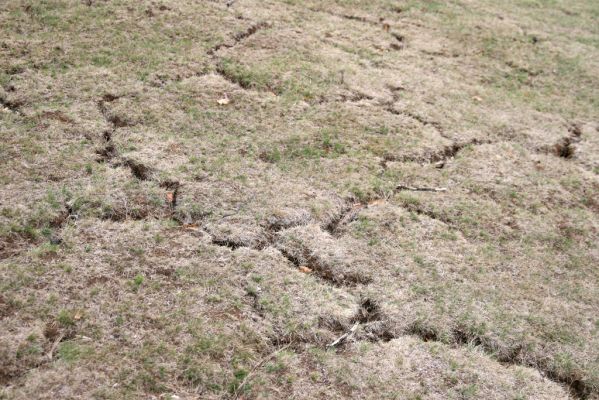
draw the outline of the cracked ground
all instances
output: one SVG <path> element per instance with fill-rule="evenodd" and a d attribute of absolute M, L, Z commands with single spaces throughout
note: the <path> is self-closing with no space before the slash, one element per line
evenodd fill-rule
<path fill-rule="evenodd" d="M 0 2 L 0 399 L 599 399 L 599 3 L 593 0 L 377 0 L 228 0 L 17 0 Z"/>

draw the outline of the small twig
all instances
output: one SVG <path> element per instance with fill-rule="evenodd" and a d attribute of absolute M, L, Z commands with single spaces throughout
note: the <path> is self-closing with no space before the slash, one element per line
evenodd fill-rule
<path fill-rule="evenodd" d="M 447 191 L 447 188 L 441 187 L 415 187 L 401 184 L 396 187 L 396 190 L 401 191 L 401 190 L 416 191 L 422 191 L 439 192 L 443 192 Z"/>
<path fill-rule="evenodd" d="M 63 332 L 56 340 L 55 340 L 49 351 L 47 355 L 48 360 L 51 361 L 52 361 L 53 357 L 53 354 L 56 349 L 58 345 L 63 339 L 65 335 Z"/>
<path fill-rule="evenodd" d="M 294 343 L 290 343 L 276 350 L 270 354 L 259 361 L 245 377 L 237 388 L 234 393 L 234 397 L 236 400 L 239 396 L 243 388 L 247 383 L 249 379 L 253 374 L 259 368 L 266 362 L 274 357 L 279 353 L 284 350 L 290 347 Z"/>
<path fill-rule="evenodd" d="M 326 346 L 329 348 L 334 348 L 348 340 L 356 331 L 360 323 L 359 322 L 355 322 L 353 326 L 350 329 L 350 330 L 342 335 L 333 342 L 330 344 Z"/>

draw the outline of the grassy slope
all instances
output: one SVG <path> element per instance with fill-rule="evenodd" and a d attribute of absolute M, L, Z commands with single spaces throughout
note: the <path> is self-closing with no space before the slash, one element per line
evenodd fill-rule
<path fill-rule="evenodd" d="M 435 1 L 241 1 L 233 2 L 172 0 L 156 2 L 46 0 L 0 4 L 0 157 L 4 167 L 0 172 L 0 398 L 138 398 L 176 396 L 183 398 L 531 398 L 599 398 L 599 254 L 597 246 L 599 223 L 599 7 L 592 1 L 473 0 Z M 335 350 L 325 347 L 358 323 L 351 340 Z M 398 185 L 448 188 L 443 193 L 397 190 Z"/>

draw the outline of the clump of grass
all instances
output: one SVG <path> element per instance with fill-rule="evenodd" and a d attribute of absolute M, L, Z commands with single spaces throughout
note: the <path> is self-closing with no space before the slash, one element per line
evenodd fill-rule
<path fill-rule="evenodd" d="M 75 324 L 75 320 L 73 316 L 73 311 L 69 310 L 63 309 L 58 314 L 56 318 L 57 322 L 63 327 L 68 328 L 73 327 Z"/>
<path fill-rule="evenodd" d="M 144 276 L 140 274 L 137 274 L 130 282 L 130 286 L 133 291 L 136 292 L 138 291 L 144 282 Z"/>

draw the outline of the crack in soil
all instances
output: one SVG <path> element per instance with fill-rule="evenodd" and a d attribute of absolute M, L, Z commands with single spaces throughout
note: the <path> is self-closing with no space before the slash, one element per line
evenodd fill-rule
<path fill-rule="evenodd" d="M 147 210 L 131 210 L 133 211 L 125 210 L 124 212 L 120 211 L 110 210 L 101 215 L 99 219 L 106 220 L 116 222 L 122 222 L 127 220 L 131 220 L 138 221 L 146 219 L 150 214 Z"/>
<path fill-rule="evenodd" d="M 590 394 L 590 390 L 580 376 L 573 373 L 567 374 L 555 370 L 542 361 L 536 364 L 521 361 L 524 348 L 518 345 L 503 355 L 495 356 L 494 347 L 486 339 L 463 328 L 455 328 L 451 335 L 454 344 L 458 346 L 474 345 L 483 349 L 486 354 L 497 358 L 499 362 L 536 368 L 551 380 L 566 385 L 577 398 L 586 399 Z M 280 253 L 297 268 L 303 265 L 309 265 L 318 277 L 337 286 L 349 286 L 357 284 L 369 284 L 372 279 L 360 275 L 336 276 L 329 266 L 319 257 L 315 255 L 306 247 L 301 247 L 301 257 L 294 255 L 283 249 L 279 249 Z M 360 300 L 359 309 L 350 321 L 354 323 L 360 323 L 371 341 L 388 341 L 396 337 L 387 327 L 387 319 L 377 302 L 369 298 Z M 103 135 L 105 147 L 97 151 L 101 162 L 112 162 L 120 157 L 111 137 L 117 128 L 129 126 L 132 124 L 121 117 L 109 114 L 106 105 L 122 97 L 106 93 L 98 103 L 99 110 L 107 122 L 112 125 L 112 131 L 106 131 Z M 456 142 L 426 156 L 385 157 L 385 161 L 400 161 L 405 162 L 426 160 L 430 163 L 443 162 L 454 157 L 467 146 L 484 144 L 491 142 L 474 139 L 463 143 Z M 355 220 L 361 210 L 366 208 L 370 205 L 348 201 L 345 208 L 323 228 L 336 238 L 343 227 Z M 581 132 L 579 126 L 573 125 L 569 130 L 570 134 L 554 145 L 553 153 L 560 157 L 568 159 L 573 157 L 575 152 L 575 144 L 581 140 Z M 232 48 L 262 29 L 270 27 L 267 22 L 260 22 L 233 36 L 233 43 L 221 43 L 208 50 L 208 55 L 215 56 L 220 49 Z M 114 163 L 115 166 L 126 166 L 136 178 L 142 181 L 152 181 L 153 170 L 142 163 L 128 158 L 122 158 Z M 384 109 L 393 114 L 406 116 L 417 121 L 424 126 L 432 126 L 444 137 L 444 130 L 441 124 L 410 112 L 396 110 L 391 102 Z M 441 341 L 438 332 L 433 328 L 413 324 L 405 333 L 417 336 L 424 341 Z M 312 11 L 325 13 L 345 19 L 383 27 L 382 19 L 377 21 L 360 16 L 310 8 Z M 175 181 L 160 182 L 160 187 L 171 190 L 168 205 L 173 212 L 176 208 L 180 183 Z M 211 244 L 235 250 L 242 247 L 247 247 L 262 250 L 263 246 L 253 247 L 231 239 L 219 239 L 212 236 Z M 449 223 L 434 212 L 410 206 L 406 209 L 422 215 Z M 226 79 L 244 88 L 250 88 L 248 83 L 227 75 L 223 68 L 217 66 L 217 72 Z M 11 111 L 22 115 L 20 108 L 22 104 L 0 98 L 0 104 Z M 343 101 L 373 100 L 371 96 L 356 93 L 352 96 L 342 97 Z M 72 208 L 66 204 L 66 215 L 56 226 L 61 227 L 68 219 L 76 217 Z M 297 343 L 297 339 L 283 339 L 277 345 Z M 391 35 L 400 43 L 405 42 L 402 35 L 392 32 Z M 278 241 L 272 236 L 266 245 L 274 245 Z M 133 215 L 133 219 L 144 219 L 148 214 Z M 290 227 L 273 227 L 275 233 Z M 0 383 L 4 382 L 6 375 L 0 372 Z M 120 221 L 121 215 L 109 218 Z M 253 294 L 256 308 L 258 296 Z M 124 215 L 123 219 L 132 216 Z"/>
<path fill-rule="evenodd" d="M 129 168 L 134 176 L 141 181 L 145 181 L 150 180 L 152 173 L 152 169 L 148 167 L 144 164 L 131 159 L 124 159 L 122 162 L 123 165 Z"/>
<path fill-rule="evenodd" d="M 432 154 L 428 157 L 429 163 L 433 163 L 441 161 L 445 161 L 452 158 L 455 158 L 460 151 L 469 146 L 485 144 L 491 143 L 492 142 L 478 139 L 473 139 L 465 142 L 455 142 L 452 144 L 444 147 L 443 149 Z"/>
<path fill-rule="evenodd" d="M 232 38 L 234 43 L 229 43 L 225 42 L 218 44 L 208 50 L 208 55 L 215 56 L 218 51 L 223 48 L 232 48 L 239 44 L 242 41 L 250 37 L 255 34 L 262 29 L 269 28 L 271 25 L 267 22 L 263 21 L 252 25 L 244 31 L 236 33 Z"/>
<path fill-rule="evenodd" d="M 100 156 L 95 160 L 100 163 L 104 162 L 108 163 L 114 168 L 121 166 L 129 168 L 133 176 L 139 180 L 144 181 L 151 180 L 153 170 L 142 163 L 129 158 L 120 158 L 117 150 L 113 143 L 109 142 L 102 148 L 95 152 Z"/>
<path fill-rule="evenodd" d="M 104 148 L 95 151 L 100 157 L 95 161 L 102 162 L 110 162 L 112 167 L 124 166 L 130 169 L 133 176 L 142 181 L 150 180 L 153 172 L 151 168 L 140 162 L 129 158 L 121 158 L 113 142 L 113 135 L 117 128 L 131 125 L 118 117 L 108 115 L 108 112 L 105 103 L 109 103 L 123 97 L 111 94 L 106 94 L 98 102 L 98 107 L 106 121 L 112 124 L 112 130 L 108 130 L 103 133 L 102 137 L 105 143 Z"/>
<path fill-rule="evenodd" d="M 497 360 L 498 362 L 510 365 L 517 365 L 532 368 L 538 371 L 544 376 L 556 383 L 566 386 L 572 396 L 578 399 L 584 400 L 589 398 L 591 391 L 580 375 L 575 372 L 562 372 L 551 366 L 544 360 L 528 360 L 524 359 L 523 351 L 526 347 L 520 344 L 507 349 L 502 349 L 498 352 L 501 346 L 463 327 L 455 327 L 451 332 L 448 338 L 441 338 L 438 330 L 433 327 L 418 323 L 413 323 L 405 332 L 405 334 L 416 336 L 426 342 L 437 342 L 453 344 L 458 347 L 473 346 L 480 348 L 488 356 Z"/>
<path fill-rule="evenodd" d="M 301 250 L 301 258 L 283 249 L 278 248 L 282 255 L 297 268 L 304 266 L 308 266 L 314 273 L 318 277 L 336 286 L 354 286 L 360 284 L 369 284 L 372 280 L 371 278 L 357 273 L 349 273 L 340 276 L 334 273 L 334 272 L 328 264 L 319 257 L 311 253 L 309 249 L 302 245 Z"/>
<path fill-rule="evenodd" d="M 175 212 L 177 206 L 179 191 L 181 184 L 177 181 L 171 180 L 167 180 L 160 183 L 159 186 L 166 189 L 170 190 L 170 192 L 167 192 L 167 201 L 171 210 L 171 214 Z"/>
<path fill-rule="evenodd" d="M 275 223 L 268 225 L 264 228 L 265 234 L 265 240 L 261 240 L 254 244 L 249 244 L 233 238 L 222 237 L 217 237 L 204 227 L 200 228 L 211 237 L 211 244 L 228 248 L 232 251 L 242 248 L 250 248 L 254 250 L 261 251 L 271 246 L 275 248 L 296 268 L 306 267 L 318 277 L 336 286 L 354 286 L 360 284 L 369 284 L 373 279 L 358 273 L 350 273 L 340 274 L 336 273 L 328 263 L 305 246 L 300 244 L 297 245 L 299 254 L 293 254 L 289 251 L 276 245 L 280 244 L 280 233 L 295 227 L 306 225 L 309 221 L 300 221 L 295 223 L 285 224 Z M 341 225 L 349 223 L 357 214 L 359 210 L 368 206 L 371 203 L 364 204 L 356 203 L 345 209 L 323 229 L 329 232 L 332 236 L 336 236 L 337 230 Z"/>
<path fill-rule="evenodd" d="M 383 168 L 387 168 L 387 162 L 421 162 L 431 164 L 436 163 L 438 168 L 443 168 L 448 160 L 456 157 L 460 151 L 470 146 L 486 144 L 491 144 L 493 141 L 487 140 L 475 139 L 464 142 L 456 142 L 445 146 L 439 150 L 422 154 L 416 154 L 400 156 L 388 155 L 390 154 L 384 156 L 381 164 Z"/>
<path fill-rule="evenodd" d="M 61 329 L 56 322 L 48 322 L 44 328 L 43 335 L 45 340 L 41 347 L 43 354 L 34 362 L 23 365 L 17 365 L 16 368 L 10 369 L 6 369 L 4 366 L 0 365 L 0 386 L 6 386 L 11 382 L 24 376 L 30 372 L 53 362 L 54 361 L 53 357 L 57 346 L 61 343 L 74 338 L 76 333 L 76 328 L 72 327 L 67 329 Z"/>
<path fill-rule="evenodd" d="M 129 169 L 134 177 L 141 181 L 153 181 L 154 169 L 134 159 L 122 157 L 117 150 L 113 140 L 114 133 L 118 127 L 124 126 L 108 116 L 108 112 L 105 104 L 113 102 L 124 96 L 109 94 L 105 94 L 97 103 L 98 108 L 105 119 L 112 124 L 112 129 L 103 132 L 102 138 L 105 143 L 103 148 L 96 150 L 96 153 L 99 157 L 95 160 L 100 163 L 108 163 L 112 168 L 121 167 L 125 167 Z M 171 217 L 174 215 L 177 204 L 179 190 L 181 185 L 178 181 L 168 180 L 160 182 L 154 182 L 160 187 L 171 191 L 166 193 L 167 204 L 170 210 Z M 136 211 L 132 213 L 126 212 L 112 212 L 102 215 L 101 219 L 106 219 L 114 221 L 122 221 L 128 218 L 136 220 L 141 220 L 146 218 L 150 215 L 148 211 Z"/>
<path fill-rule="evenodd" d="M 438 131 L 442 134 L 444 133 L 444 130 L 441 124 L 435 121 L 431 121 L 427 119 L 420 115 L 411 112 L 405 111 L 401 112 L 407 116 L 417 121 L 423 125 L 426 126 L 432 126 Z"/>
<path fill-rule="evenodd" d="M 373 26 L 381 27 L 385 32 L 389 32 L 391 26 L 383 17 L 379 17 L 377 20 L 362 16 L 352 14 L 340 13 L 320 8 L 312 7 L 308 7 L 308 10 L 318 13 L 323 13 L 340 18 L 351 21 L 355 21 L 367 24 Z M 404 49 L 405 45 L 404 41 L 406 37 L 396 32 L 390 32 L 390 34 L 396 41 L 390 44 L 390 48 L 394 50 L 400 50 Z"/>
<path fill-rule="evenodd" d="M 77 220 L 78 216 L 75 212 L 72 206 L 67 202 L 64 205 L 64 209 L 54 220 L 50 222 L 50 226 L 56 229 L 61 229 L 67 221 L 72 220 Z"/>
<path fill-rule="evenodd" d="M 114 129 L 111 131 L 108 130 L 103 132 L 102 137 L 106 145 L 102 148 L 95 151 L 100 157 L 95 161 L 100 162 L 110 162 L 119 156 L 118 152 L 112 140 Z"/>
<path fill-rule="evenodd" d="M 351 323 L 358 322 L 362 323 L 366 323 L 374 321 L 379 321 L 383 319 L 383 315 L 379 303 L 369 298 L 365 298 L 360 301 L 360 305 L 358 310 L 356 314 L 350 321 Z"/>
<path fill-rule="evenodd" d="M 390 33 L 395 39 L 397 41 L 390 44 L 391 49 L 396 50 L 396 51 L 403 50 L 405 47 L 405 37 L 402 35 L 396 32 L 392 32 Z"/>
<path fill-rule="evenodd" d="M 452 342 L 458 346 L 473 345 L 482 348 L 485 353 L 501 362 L 535 368 L 547 377 L 555 382 L 565 385 L 577 399 L 587 399 L 591 391 L 582 378 L 574 373 L 568 374 L 561 373 L 543 362 L 525 362 L 521 360 L 522 346 L 517 346 L 501 355 L 496 355 L 494 346 L 483 338 L 464 329 L 457 328 L 452 331 Z M 303 265 L 308 265 L 316 276 L 336 286 L 353 286 L 357 284 L 370 284 L 371 278 L 355 274 L 337 276 L 329 265 L 311 252 L 308 248 L 302 246 L 299 257 L 284 249 L 278 250 L 294 267 L 299 268 Z M 389 328 L 388 320 L 384 315 L 378 303 L 368 298 L 360 300 L 359 309 L 350 321 L 362 325 L 363 340 L 387 342 L 397 337 Z M 361 210 L 368 207 L 370 203 L 362 204 L 348 200 L 341 212 L 323 228 L 333 236 L 338 236 L 341 228 L 355 219 Z M 235 240 L 217 238 L 206 231 L 212 237 L 211 244 L 226 247 L 233 251 L 244 246 L 260 250 L 268 246 L 277 244 L 275 233 L 294 227 L 273 226 L 267 242 L 254 247 Z M 425 158 L 430 162 L 444 161 L 457 155 L 461 150 L 470 145 L 477 145 L 490 142 L 474 139 L 467 142 L 451 144 Z M 413 324 L 404 334 L 416 335 L 424 341 L 441 341 L 436 330 Z M 140 163 L 127 159 L 121 163 L 130 168 L 135 177 L 141 180 L 150 180 L 151 169 Z M 105 148 L 98 152 L 105 160 L 109 161 L 119 156 L 112 142 L 112 131 L 104 132 Z M 163 181 L 159 186 L 173 191 L 169 206 L 173 211 L 177 204 L 177 197 L 180 184 L 175 181 Z M 433 212 L 419 207 L 407 206 L 407 210 L 450 224 L 450 222 Z M 567 149 L 581 137 L 580 128 L 574 127 L 570 131 L 570 136 L 563 140 Z M 278 337 L 276 341 L 278 345 L 305 342 L 310 342 L 306 339 Z M 424 124 L 430 124 L 440 129 L 438 125 L 412 115 L 406 114 Z M 401 161 L 422 160 L 416 156 L 401 157 Z M 397 159 L 387 157 L 386 161 L 397 161 Z M 111 219 L 116 220 L 123 216 L 111 216 Z M 140 215 L 138 219 L 146 218 L 146 215 Z M 262 311 L 257 307 L 257 313 Z M 560 156 L 564 156 L 561 149 Z M 571 154 L 568 150 L 563 152 Z"/>
<path fill-rule="evenodd" d="M 453 222 L 449 219 L 440 215 L 433 211 L 424 209 L 420 207 L 413 205 L 405 205 L 404 208 L 419 215 L 423 215 L 427 217 L 441 222 L 449 226 L 453 226 Z"/>
<path fill-rule="evenodd" d="M 337 238 L 341 236 L 343 227 L 344 227 L 356 219 L 361 211 L 368 208 L 382 203 L 388 200 L 386 197 L 377 197 L 367 202 L 361 203 L 351 203 L 343 209 L 339 215 L 323 228 L 332 236 Z M 419 215 L 424 215 L 428 217 L 442 222 L 448 225 L 452 225 L 450 220 L 442 217 L 436 213 L 413 205 L 402 206 L 404 208 Z M 400 185 L 393 189 L 393 194 L 396 194 L 404 190 L 412 190 L 428 192 L 444 192 L 446 188 L 438 188 L 418 187 L 406 189 L 405 185 Z"/>
<path fill-rule="evenodd" d="M 112 125 L 112 130 L 104 131 L 102 136 L 106 144 L 104 148 L 96 151 L 96 153 L 101 157 L 96 161 L 101 162 L 108 162 L 117 157 L 118 153 L 113 143 L 112 138 L 113 134 L 116 129 L 116 126 Z M 115 95 L 109 94 L 105 94 L 97 103 L 97 107 L 105 120 L 110 123 L 108 112 L 105 103 L 114 101 L 120 97 Z"/>
<path fill-rule="evenodd" d="M 431 126 L 438 131 L 441 136 L 445 138 L 449 137 L 445 134 L 443 126 L 439 122 L 429 120 L 422 116 L 408 111 L 402 110 L 398 110 L 393 107 L 394 102 L 385 105 L 384 109 L 388 112 L 395 115 L 406 116 L 418 122 L 424 126 Z"/>
<path fill-rule="evenodd" d="M 402 86 L 395 86 L 387 84 L 386 87 L 391 92 L 392 100 L 387 102 L 381 102 L 380 105 L 384 107 L 384 110 L 392 114 L 408 117 L 418 122 L 423 126 L 432 126 L 443 138 L 450 138 L 445 133 L 444 129 L 441 123 L 430 120 L 418 114 L 405 110 L 399 110 L 394 108 L 394 104 L 401 98 L 398 93 L 406 89 Z M 394 32 L 390 33 L 398 42 L 403 43 L 404 39 L 404 36 Z"/>
<path fill-rule="evenodd" d="M 107 122 L 112 125 L 113 132 L 117 128 L 118 128 L 136 125 L 130 121 L 124 119 L 117 115 L 111 115 L 108 110 L 106 104 L 113 102 L 125 96 L 122 95 L 114 95 L 110 93 L 103 95 L 101 99 L 96 103 L 102 115 Z"/>
<path fill-rule="evenodd" d="M 244 247 L 250 248 L 252 247 L 244 243 L 230 239 L 218 239 L 214 237 L 213 237 L 211 241 L 212 244 L 223 247 L 226 247 L 234 251 L 235 250 L 239 248 Z"/>
<path fill-rule="evenodd" d="M 221 64 L 216 67 L 216 72 L 227 81 L 234 85 L 235 85 L 247 90 L 252 88 L 252 82 L 241 78 L 228 72 Z"/>
<path fill-rule="evenodd" d="M 574 396 L 580 399 L 587 399 L 591 391 L 582 378 L 574 373 L 562 373 L 554 369 L 543 360 L 536 363 L 522 361 L 523 346 L 517 346 L 498 356 L 495 351 L 497 347 L 481 336 L 462 328 L 455 328 L 451 333 L 451 340 L 457 346 L 466 346 L 473 345 L 479 347 L 488 355 L 504 363 L 536 368 L 544 375 L 555 382 L 567 385 Z M 106 93 L 97 104 L 106 121 L 112 125 L 112 131 L 104 132 L 105 147 L 97 152 L 101 161 L 127 167 L 137 179 L 144 181 L 152 181 L 152 169 L 141 163 L 131 159 L 125 159 L 115 162 L 120 157 L 111 138 L 117 127 L 129 126 L 128 122 L 117 116 L 109 115 L 106 104 L 114 101 L 121 97 Z M 301 246 L 299 256 L 284 249 L 277 249 L 294 267 L 308 266 L 317 277 L 336 286 L 353 286 L 359 284 L 369 284 L 373 279 L 358 274 L 337 275 L 327 263 L 304 246 Z M 367 340 L 375 342 L 381 341 L 385 342 L 398 337 L 389 328 L 388 320 L 377 302 L 368 298 L 360 299 L 358 311 L 350 320 L 351 323 L 359 323 Z M 392 161 L 410 162 L 417 161 L 426 161 L 430 163 L 444 162 L 457 156 L 459 152 L 468 146 L 490 143 L 490 141 L 474 139 L 466 142 L 455 142 L 427 155 L 411 155 L 400 157 L 386 156 L 383 162 Z M 343 210 L 323 228 L 333 237 L 338 237 L 342 228 L 357 218 L 360 211 L 368 207 L 370 203 L 358 203 L 348 200 Z M 302 224 L 287 226 L 271 226 L 272 231 L 266 243 L 253 246 L 228 238 L 217 238 L 205 229 L 203 230 L 211 236 L 211 244 L 234 250 L 244 247 L 262 250 L 268 246 L 276 245 L 278 241 L 274 234 Z M 553 151 L 557 156 L 569 159 L 573 157 L 575 150 L 574 144 L 581 140 L 581 132 L 578 126 L 572 125 L 567 136 L 554 145 Z M 396 115 L 403 115 L 415 120 L 424 126 L 431 126 L 437 130 L 441 136 L 445 137 L 443 126 L 439 123 L 407 111 L 398 111 L 393 106 L 397 98 L 397 92 L 404 88 L 392 88 L 394 101 L 385 105 L 385 110 Z M 245 31 L 237 33 L 232 38 L 234 43 L 222 43 L 209 50 L 208 54 L 214 57 L 220 49 L 233 47 L 262 29 L 270 27 L 268 23 L 262 22 L 251 26 Z M 414 335 L 425 341 L 435 341 L 442 342 L 438 332 L 433 328 L 420 325 L 411 325 L 404 334 Z M 163 188 L 171 190 L 167 196 L 169 208 L 174 212 L 181 183 L 174 181 L 165 181 L 158 184 Z M 431 211 L 411 205 L 404 207 L 408 210 L 449 224 L 452 222 Z M 376 22 L 360 16 L 339 14 L 323 10 L 310 9 L 346 19 L 381 26 L 381 21 Z M 222 67 L 218 66 L 216 71 L 227 80 L 247 89 L 251 85 L 228 75 Z M 110 219 L 117 221 L 127 218 L 142 219 L 148 217 L 147 213 L 138 215 L 122 214 L 109 215 Z M 342 97 L 343 101 L 373 100 L 371 96 L 355 92 L 352 96 Z M 0 105 L 20 114 L 19 104 L 0 98 Z M 309 342 L 295 338 L 279 338 L 276 345 Z M 67 214 L 59 226 L 74 215 L 72 210 L 67 205 Z M 252 295 L 256 311 L 261 313 L 257 295 Z M 403 43 L 404 38 L 401 34 L 390 33 L 399 43 Z"/>
<path fill-rule="evenodd" d="M 269 235 L 271 236 L 281 231 L 293 228 L 307 225 L 312 220 L 308 219 L 301 221 L 294 221 L 288 222 L 277 220 L 276 219 L 271 221 L 267 221 L 265 225 L 265 229 L 267 230 Z M 272 242 L 274 241 L 274 237 L 271 241 Z"/>
<path fill-rule="evenodd" d="M 289 251 L 276 245 L 280 243 L 274 231 L 266 235 L 266 240 L 253 245 L 231 238 L 223 238 L 217 237 L 206 229 L 201 229 L 211 237 L 211 244 L 227 248 L 234 251 L 240 248 L 248 248 L 259 251 L 262 251 L 268 247 L 273 246 L 298 270 L 302 267 L 306 267 L 318 277 L 338 287 L 347 286 L 355 286 L 359 284 L 369 284 L 373 279 L 358 273 L 351 273 L 337 274 L 327 262 L 317 255 L 313 254 L 308 247 L 299 244 L 299 255 L 293 254 Z M 280 232 L 293 227 L 287 227 L 277 231 Z"/>
<path fill-rule="evenodd" d="M 251 82 L 240 78 L 228 72 L 221 64 L 217 55 L 218 51 L 224 48 L 229 49 L 234 47 L 246 39 L 254 35 L 260 30 L 272 27 L 268 22 L 263 21 L 254 24 L 244 31 L 239 32 L 232 37 L 233 42 L 224 42 L 216 45 L 209 49 L 207 53 L 213 60 L 217 62 L 216 68 L 216 72 L 227 81 L 244 89 L 250 89 L 252 86 Z"/>
<path fill-rule="evenodd" d="M 346 205 L 337 216 L 332 219 L 323 229 L 332 235 L 330 236 L 337 237 L 341 228 L 351 222 L 356 218 L 358 214 L 361 209 L 366 207 L 367 205 L 350 201 L 346 201 Z"/>
<path fill-rule="evenodd" d="M 569 135 L 564 137 L 553 146 L 552 151 L 556 156 L 568 159 L 570 159 L 574 157 L 576 150 L 575 144 L 581 141 L 582 132 L 579 126 L 573 123 L 568 129 Z"/>
<path fill-rule="evenodd" d="M 349 320 L 349 324 L 353 328 L 348 330 L 348 324 L 343 323 L 337 319 L 323 320 L 321 325 L 335 332 L 347 332 L 335 342 L 335 348 L 339 349 L 349 342 L 349 338 L 353 338 L 357 341 L 366 340 L 372 342 L 387 342 L 398 337 L 389 328 L 389 320 L 382 311 L 378 302 L 369 298 L 361 298 L 358 309 L 354 316 Z"/>
<path fill-rule="evenodd" d="M 455 345 L 462 346 L 473 345 L 479 347 L 488 355 L 503 363 L 535 368 L 552 381 L 565 385 L 576 398 L 584 400 L 590 396 L 591 390 L 580 376 L 573 373 L 567 374 L 554 370 L 544 362 L 521 362 L 522 346 L 517 346 L 498 356 L 493 345 L 480 336 L 472 333 L 465 329 L 455 328 L 452 332 L 452 340 Z M 366 340 L 373 342 L 387 342 L 397 337 L 388 327 L 388 320 L 381 310 L 377 302 L 368 298 L 360 300 L 359 309 L 351 319 L 351 323 L 360 323 Z M 305 246 L 302 250 L 302 257 L 305 261 L 283 249 L 279 249 L 280 253 L 298 269 L 303 263 L 312 267 L 316 276 L 336 286 L 353 286 L 357 284 L 370 284 L 371 278 L 355 274 L 339 277 L 318 257 L 312 254 Z M 347 206 L 324 229 L 334 236 L 338 234 L 340 227 L 352 221 L 362 209 L 367 208 L 370 204 L 353 203 L 348 201 Z M 423 341 L 441 341 L 438 333 L 435 329 L 413 324 L 404 334 L 419 336 Z M 123 165 L 127 165 L 138 179 L 149 180 L 149 169 L 142 164 L 126 159 Z M 483 143 L 477 139 L 467 143 L 448 146 L 439 153 L 446 157 L 453 157 L 467 145 Z M 109 160 L 117 155 L 112 142 L 112 132 L 106 131 L 103 136 L 108 145 L 99 153 Z M 174 209 L 177 203 L 177 194 L 181 184 L 176 181 L 162 181 L 159 186 L 173 191 L 170 207 Z M 218 239 L 213 237 L 211 243 L 234 250 L 243 247 L 252 247 L 243 243 L 229 239 Z M 276 341 L 277 345 L 311 342 L 307 339 L 277 337 Z M 411 211 L 448 223 L 433 212 L 414 207 L 406 207 Z M 129 217 L 136 219 L 144 219 L 147 215 L 131 215 L 111 215 L 110 219 L 117 221 Z M 67 206 L 68 218 L 73 214 L 73 209 Z M 277 244 L 272 236 L 267 245 Z M 580 137 L 579 131 L 572 131 L 573 137 Z M 259 246 L 254 248 L 261 251 L 265 246 Z M 291 227 L 281 227 L 277 231 L 288 229 Z M 8 379 L 14 379 L 9 375 Z"/>
<path fill-rule="evenodd" d="M 312 7 L 308 7 L 308 10 L 319 13 L 323 13 L 340 18 L 348 20 L 362 22 L 371 25 L 382 26 L 383 19 L 382 18 L 377 21 L 366 17 L 352 14 L 338 13 L 333 11 L 320 8 Z"/>
<path fill-rule="evenodd" d="M 97 103 L 98 108 L 105 119 L 105 120 L 109 122 L 108 110 L 105 104 L 108 103 L 112 102 L 116 100 L 121 97 L 116 95 L 110 94 L 105 94 Z"/>
<path fill-rule="evenodd" d="M 373 100 L 373 97 L 367 94 L 356 91 L 351 91 L 351 95 L 342 94 L 340 97 L 340 101 L 345 102 L 357 102 L 365 100 Z M 326 100 L 323 98 L 321 102 L 318 103 L 324 103 Z"/>
<path fill-rule="evenodd" d="M 11 101 L 3 97 L 0 97 L 0 106 L 1 106 L 14 113 L 18 115 L 23 116 L 24 115 L 20 108 L 23 104 L 22 102 L 16 101 Z"/>
<path fill-rule="evenodd" d="M 100 162 L 110 162 L 110 161 L 118 156 L 118 153 L 113 143 L 111 142 L 107 144 L 106 144 L 104 148 L 97 150 L 96 152 L 100 157 L 95 161 Z"/>

